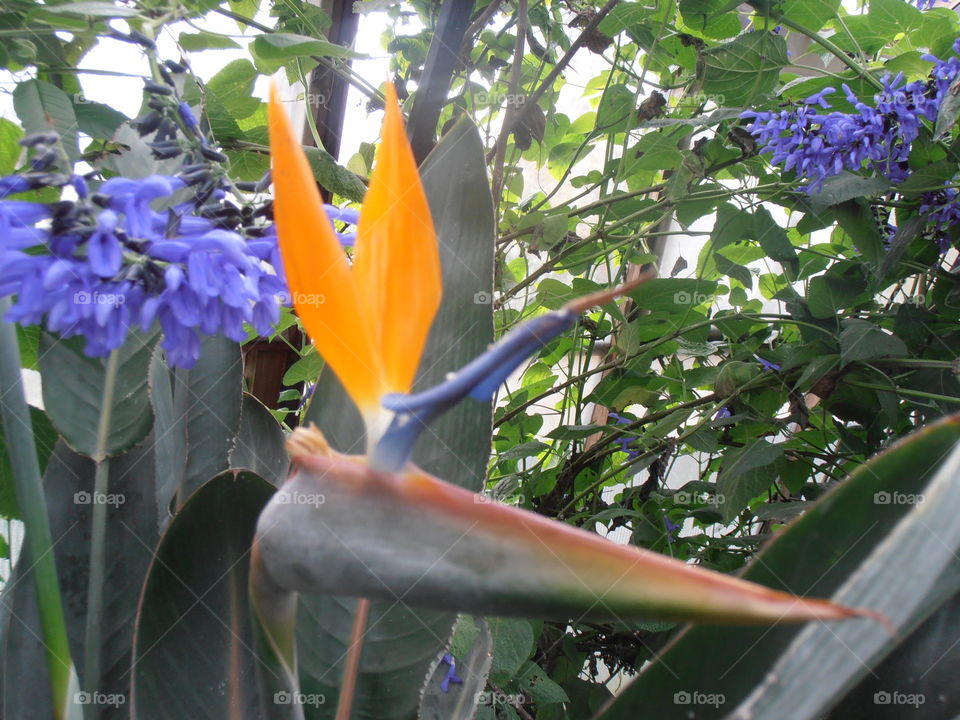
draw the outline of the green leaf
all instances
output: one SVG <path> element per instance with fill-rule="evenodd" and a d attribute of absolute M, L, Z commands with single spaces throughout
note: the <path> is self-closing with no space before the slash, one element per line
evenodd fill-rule
<path fill-rule="evenodd" d="M 10 519 L 21 519 L 21 515 L 17 506 L 15 483 L 2 421 L 0 421 L 0 517 Z M 44 412 L 38 408 L 30 407 L 30 414 L 34 440 L 40 471 L 43 473 L 58 437 L 52 424 Z"/>
<path fill-rule="evenodd" d="M 358 176 L 337 163 L 333 157 L 323 149 L 312 147 L 303 147 L 309 161 L 315 177 L 322 187 L 353 202 L 362 202 L 366 191 L 366 186 Z"/>
<path fill-rule="evenodd" d="M 809 201 L 815 212 L 821 212 L 830 206 L 859 197 L 871 196 L 889 189 L 891 183 L 883 178 L 865 177 L 844 171 L 839 174 L 825 179 L 819 192 L 809 195 Z"/>
<path fill-rule="evenodd" d="M 26 133 L 30 134 L 44 132 L 58 134 L 64 149 L 70 159 L 74 161 L 79 157 L 78 132 L 77 120 L 70 97 L 55 85 L 39 80 L 33 79 L 17 84 L 13 92 L 13 105 Z"/>
<path fill-rule="evenodd" d="M 960 645 L 956 641 L 960 624 L 960 596 L 955 594 L 928 617 L 881 663 L 873 666 L 870 674 L 861 681 L 828 716 L 825 720 L 899 720 L 908 706 L 910 720 L 939 720 L 946 708 L 955 708 L 958 701 L 955 678 L 951 670 L 960 659 Z M 945 588 L 957 587 L 956 572 L 949 572 L 940 583 Z"/>
<path fill-rule="evenodd" d="M 240 47 L 234 40 L 225 35 L 205 32 L 191 33 L 181 32 L 179 36 L 178 41 L 182 48 L 187 51 L 198 51 L 212 49 L 231 49 Z"/>
<path fill-rule="evenodd" d="M 773 90 L 780 70 L 788 62 L 785 39 L 766 32 L 757 31 L 745 34 L 730 42 L 702 52 L 703 69 L 702 74 L 703 92 L 716 96 L 716 103 L 729 107 L 740 107 L 748 105 L 754 99 Z"/>
<path fill-rule="evenodd" d="M 954 416 L 917 432 L 853 472 L 847 480 L 828 493 L 764 547 L 742 577 L 782 590 L 824 597 L 831 596 L 862 568 L 871 554 L 915 506 L 885 500 L 923 493 L 946 456 L 960 439 L 960 417 Z M 808 628 L 819 627 L 838 633 L 852 633 L 894 642 L 885 629 L 867 619 L 847 623 L 754 629 L 698 626 L 688 628 L 626 688 L 620 692 L 600 717 L 604 720 L 618 720 L 643 716 L 681 720 L 692 705 L 678 706 L 674 700 L 678 693 L 724 694 L 724 703 L 717 705 L 700 704 L 695 708 L 698 720 L 714 720 L 730 717 L 734 708 L 768 677 L 791 678 L 790 686 L 795 675 L 773 674 L 773 667 L 790 643 Z M 900 577 L 875 584 L 876 592 L 899 597 L 899 587 L 912 594 L 909 569 L 899 566 Z M 865 674 L 870 656 L 843 650 L 841 663 L 855 662 Z M 865 606 L 889 612 L 887 601 L 875 597 L 858 601 Z M 808 714 L 795 714 L 793 705 L 780 704 L 778 708 L 790 707 L 790 719 L 808 718 Z M 822 660 L 807 665 L 832 670 L 834 663 Z M 822 699 L 819 689 L 806 688 L 808 693 Z M 930 531 L 918 528 L 917 534 L 930 538 Z M 921 555 L 913 554 L 913 562 L 920 564 Z M 826 641 L 825 646 L 836 648 L 835 641 Z"/>
<path fill-rule="evenodd" d="M 650 311 L 685 312 L 696 306 L 712 300 L 717 290 L 717 283 L 713 282 L 694 279 L 672 278 L 656 278 L 645 283 L 629 294 L 638 306 Z"/>
<path fill-rule="evenodd" d="M 953 128 L 960 113 L 960 94 L 952 90 L 947 92 L 940 106 L 937 118 L 934 134 L 935 139 L 941 138 L 949 133 Z"/>
<path fill-rule="evenodd" d="M 507 684 L 517 673 L 533 652 L 535 639 L 531 624 L 528 620 L 507 618 L 489 618 L 488 622 L 493 642 L 493 664 L 491 670 L 491 677 L 497 684 Z"/>
<path fill-rule="evenodd" d="M 625 128 L 627 120 L 633 112 L 636 100 L 636 94 L 624 84 L 616 84 L 608 86 L 602 96 L 597 110 L 596 121 L 597 130 L 621 131 Z"/>
<path fill-rule="evenodd" d="M 287 370 L 283 376 L 282 381 L 285 386 L 290 386 L 295 385 L 301 382 L 314 382 L 319 377 L 324 365 L 323 359 L 317 351 L 315 346 L 311 344 L 305 350 L 303 355 L 295 362 Z"/>
<path fill-rule="evenodd" d="M 39 363 L 41 372 L 44 405 L 51 421 L 58 432 L 75 451 L 88 456 L 95 454 L 105 386 L 107 358 L 90 358 L 82 352 L 86 341 L 79 337 L 63 340 L 45 332 L 41 335 Z M 119 360 L 112 405 L 109 410 L 111 419 L 106 449 L 107 456 L 121 454 L 142 440 L 154 424 L 147 391 L 147 373 L 156 335 L 132 332 L 118 352 Z M 85 301 L 96 301 L 91 296 Z"/>
<path fill-rule="evenodd" d="M 807 29 L 815 32 L 823 28 L 826 23 L 835 17 L 840 6 L 840 0 L 785 0 L 779 10 L 792 21 Z"/>
<path fill-rule="evenodd" d="M 260 107 L 261 103 L 260 99 L 252 96 L 253 86 L 259 73 L 250 61 L 246 59 L 238 59 L 229 63 L 214 75 L 206 85 L 206 92 L 220 103 L 232 119 L 239 120 L 250 116 Z"/>
<path fill-rule="evenodd" d="M 174 519 L 155 552 L 157 556 L 148 573 L 136 621 L 136 635 L 133 649 L 131 715 L 144 720 L 175 717 L 263 718 L 256 679 L 257 665 L 248 599 L 249 554 L 258 515 L 275 489 L 253 473 L 227 473 L 214 477 L 192 495 Z"/>
<path fill-rule="evenodd" d="M 52 4 L 44 6 L 45 11 L 51 14 L 62 14 L 79 15 L 90 18 L 134 17 L 139 14 L 135 9 L 116 5 L 110 2 L 100 2 L 93 0 L 60 4 Z"/>
<path fill-rule="evenodd" d="M 19 140 L 24 136 L 23 130 L 13 122 L 5 118 L 0 118 L 0 175 L 6 176 L 12 174 L 19 164 L 23 149 L 19 144 Z"/>
<path fill-rule="evenodd" d="M 851 319 L 844 322 L 844 328 L 840 335 L 841 357 L 841 367 L 856 361 L 865 361 L 885 357 L 904 357 L 909 354 L 906 345 L 895 335 L 886 333 L 875 325 L 865 320 Z"/>
<path fill-rule="evenodd" d="M 290 462 L 285 449 L 285 437 L 280 425 L 269 409 L 253 396 L 245 393 L 243 397 L 240 429 L 236 440 L 236 444 L 230 454 L 229 464 L 232 469 L 245 469 L 253 472 L 275 486 L 280 486 L 287 478 Z"/>
<path fill-rule="evenodd" d="M 157 438 L 157 504 L 164 511 L 172 505 L 177 507 L 208 479 L 228 469 L 230 454 L 234 449 L 241 422 L 243 369 L 240 346 L 220 336 L 206 336 L 201 339 L 201 354 L 198 363 L 191 370 L 167 368 L 158 349 L 150 366 L 150 401 L 155 413 L 155 434 Z M 161 516 L 161 523 L 166 523 L 168 515 L 165 511 Z"/>
<path fill-rule="evenodd" d="M 569 698 L 563 688 L 548 676 L 540 666 L 532 662 L 527 662 L 516 677 L 516 684 L 525 695 L 529 697 L 539 706 L 570 702 Z"/>
<path fill-rule="evenodd" d="M 759 439 L 744 447 L 725 452 L 723 456 L 723 467 L 717 481 L 717 497 L 724 523 L 730 523 L 747 504 L 747 502 L 768 488 L 776 478 L 776 473 L 770 471 L 773 464 L 783 456 L 783 448 L 779 445 L 774 445 L 763 439 Z"/>
<path fill-rule="evenodd" d="M 808 304 L 810 312 L 815 318 L 823 319 L 833 317 L 839 310 L 849 307 L 865 292 L 865 286 L 862 280 L 852 277 L 852 273 L 831 273 L 814 277 L 810 280 L 808 292 Z"/>
<path fill-rule="evenodd" d="M 302 57 L 329 57 L 345 59 L 358 59 L 366 57 L 350 49 L 327 41 L 293 33 L 270 33 L 257 36 L 250 49 L 258 62 L 267 70 L 274 71 L 290 61 Z"/>
<path fill-rule="evenodd" d="M 911 625 L 917 614 L 925 611 L 944 573 L 955 571 L 956 554 L 960 549 L 960 526 L 954 521 L 960 509 L 960 485 L 955 481 L 960 469 L 960 445 L 955 445 L 945 458 L 939 456 L 936 470 L 919 495 L 909 502 L 906 514 L 891 530 L 885 542 L 877 546 L 857 572 L 849 576 L 836 595 L 843 602 L 870 607 L 885 614 L 896 632 Z M 891 651 L 903 639 L 877 623 L 857 628 L 847 623 L 833 627 L 813 624 L 804 628 L 773 664 L 764 678 L 733 712 L 757 720 L 781 719 L 784 706 L 791 708 L 791 717 L 800 720 L 820 718 L 853 683 L 871 673 L 871 666 Z M 791 678 L 787 684 L 773 679 L 782 677 Z"/>
<path fill-rule="evenodd" d="M 106 578 L 101 643 L 102 683 L 98 691 L 119 700 L 115 712 L 127 714 L 134 623 L 143 579 L 153 559 L 152 550 L 158 539 L 156 509 L 153 497 L 152 445 L 149 441 L 119 457 L 110 460 L 107 494 L 99 499 L 93 497 L 95 465 L 91 460 L 75 453 L 61 440 L 51 455 L 42 480 L 48 501 L 51 531 L 56 541 L 54 549 L 71 655 L 83 659 L 90 558 L 90 529 L 95 501 L 107 504 L 106 545 Z M 0 624 L 0 703 L 6 716 L 30 720 L 54 717 L 44 687 L 48 683 L 36 603 L 31 563 L 17 563 L 0 597 L 0 606 L 10 611 Z"/>
<path fill-rule="evenodd" d="M 80 131 L 95 139 L 110 140 L 121 125 L 129 119 L 124 114 L 104 104 L 90 101 L 80 96 L 75 98 L 73 107 L 78 127 Z"/>

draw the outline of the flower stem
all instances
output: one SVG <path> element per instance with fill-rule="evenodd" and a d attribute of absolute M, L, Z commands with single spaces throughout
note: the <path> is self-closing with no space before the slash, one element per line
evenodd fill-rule
<path fill-rule="evenodd" d="M 94 458 L 96 464 L 94 491 L 92 500 L 92 527 L 87 599 L 87 610 L 85 631 L 84 686 L 88 693 L 102 692 L 101 684 L 101 665 L 103 594 L 105 575 L 105 560 L 107 505 L 104 501 L 109 486 L 109 461 L 107 453 L 116 380 L 119 364 L 119 349 L 114 349 L 107 360 Z M 93 720 L 99 716 L 99 706 L 93 703 L 89 707 Z"/>
<path fill-rule="evenodd" d="M 366 597 L 358 599 L 348 648 L 345 668 L 339 694 L 335 720 L 349 720 L 353 700 L 355 693 L 360 661 L 362 650 L 363 637 L 365 633 L 369 614 L 370 602 Z"/>
<path fill-rule="evenodd" d="M 68 642 L 45 498 L 42 485 L 30 415 L 23 390 L 17 338 L 13 325 L 0 320 L 0 387 L 3 393 L 0 408 L 19 509 L 22 515 L 29 557 L 21 560 L 30 566 L 36 593 L 51 689 L 51 698 L 55 720 L 71 717 L 70 707 L 77 682 Z M 0 300 L 0 318 L 5 314 L 11 303 L 7 297 Z"/>

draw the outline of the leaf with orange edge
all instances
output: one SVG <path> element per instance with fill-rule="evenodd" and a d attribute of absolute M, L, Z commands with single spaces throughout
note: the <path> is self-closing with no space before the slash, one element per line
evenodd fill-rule
<path fill-rule="evenodd" d="M 325 212 L 308 162 L 294 133 L 275 86 L 270 89 L 269 122 L 274 190 L 274 212 L 283 264 L 295 309 L 318 350 L 339 378 L 362 413 L 369 414 L 375 411 L 384 392 L 383 364 L 376 342 L 375 306 L 360 293 L 342 247 Z"/>
<path fill-rule="evenodd" d="M 411 389 L 431 325 L 440 303 L 442 291 L 441 273 L 437 239 L 428 203 L 406 134 L 394 87 L 388 83 L 382 139 L 359 221 L 353 267 L 360 295 L 373 309 L 378 334 L 375 343 L 381 354 L 388 391 L 406 393 Z"/>

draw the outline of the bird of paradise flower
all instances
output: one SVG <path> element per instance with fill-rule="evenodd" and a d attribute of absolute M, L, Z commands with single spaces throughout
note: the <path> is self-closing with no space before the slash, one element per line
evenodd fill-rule
<path fill-rule="evenodd" d="M 484 501 L 473 493 L 422 472 L 407 460 L 426 423 L 468 396 L 485 401 L 532 352 L 573 325 L 581 312 L 629 290 L 628 286 L 574 301 L 565 307 L 527 322 L 438 386 L 414 395 L 410 393 L 430 327 L 441 301 L 441 271 L 436 235 L 393 87 L 388 85 L 385 118 L 377 160 L 360 214 L 352 267 L 325 212 L 309 166 L 274 88 L 269 111 L 276 220 L 283 263 L 297 312 L 311 339 L 362 414 L 367 430 L 367 456 L 346 456 L 332 450 L 316 428 L 298 429 L 287 444 L 296 469 L 261 515 L 253 554 L 252 599 L 265 636 L 291 677 L 296 679 L 294 647 L 295 592 L 389 599 L 403 597 L 406 604 L 480 614 L 618 619 L 657 618 L 733 624 L 756 624 L 843 619 L 872 613 L 774 590 L 635 547 L 615 544 L 593 533 L 521 509 Z M 348 718 L 367 606 L 365 599 L 358 606 L 337 718 Z M 296 504 L 289 499 L 296 494 L 323 494 L 324 504 Z"/>

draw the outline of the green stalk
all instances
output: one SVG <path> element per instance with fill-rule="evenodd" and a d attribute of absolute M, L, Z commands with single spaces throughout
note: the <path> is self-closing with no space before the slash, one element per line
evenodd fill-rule
<path fill-rule="evenodd" d="M 92 528 L 85 631 L 84 684 L 87 692 L 93 694 L 101 691 L 101 631 L 103 607 L 103 590 L 105 579 L 105 559 L 107 508 L 105 500 L 109 483 L 109 461 L 107 453 L 116 380 L 119 364 L 119 349 L 111 351 L 107 362 L 94 457 L 96 463 L 94 492 L 92 500 Z M 90 706 L 90 717 L 94 720 L 100 715 L 100 706 L 95 703 Z"/>
<path fill-rule="evenodd" d="M 74 717 L 73 694 L 77 687 L 76 675 L 70 653 L 54 555 L 52 539 L 29 411 L 23 391 L 18 343 L 13 325 L 0 319 L 0 388 L 3 393 L 0 405 L 18 504 L 22 515 L 29 558 L 24 558 L 32 567 L 31 572 L 34 580 L 51 687 L 51 697 L 55 720 Z M 5 314 L 11 304 L 8 298 L 0 299 L 0 318 Z"/>

